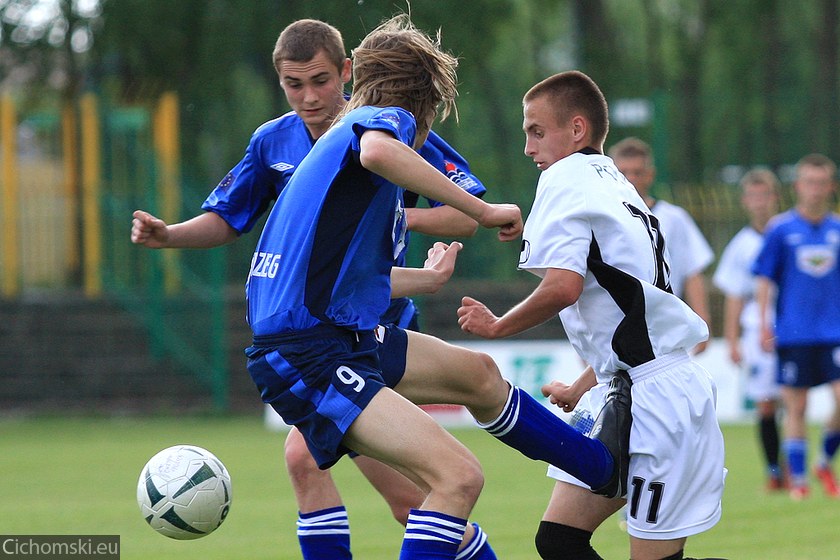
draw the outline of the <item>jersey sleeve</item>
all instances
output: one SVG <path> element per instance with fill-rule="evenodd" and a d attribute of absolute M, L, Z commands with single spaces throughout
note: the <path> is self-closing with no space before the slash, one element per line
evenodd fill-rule
<path fill-rule="evenodd" d="M 390 133 L 401 142 L 409 146 L 413 145 L 416 134 L 416 121 L 410 113 L 398 107 L 385 107 L 363 119 L 353 122 L 352 126 L 355 136 L 353 141 L 352 148 L 356 152 L 360 151 L 360 139 L 365 132 L 371 130 L 378 130 Z"/>
<path fill-rule="evenodd" d="M 249 232 L 276 196 L 275 189 L 260 155 L 260 137 L 255 134 L 251 139 L 242 160 L 227 173 L 202 204 L 201 208 L 206 211 L 211 211 L 219 215 L 235 230 L 240 234 Z"/>
<path fill-rule="evenodd" d="M 586 262 L 592 238 L 591 227 L 587 213 L 587 198 L 581 189 L 561 188 L 557 183 L 545 185 L 539 192 L 527 221 L 519 264 L 519 269 L 528 270 L 541 278 L 549 268 L 563 269 L 573 271 L 585 277 L 587 269 Z"/>
<path fill-rule="evenodd" d="M 471 171 L 468 162 L 442 138 L 433 131 L 430 131 L 428 138 L 419 151 L 421 156 L 463 190 L 479 198 L 483 197 L 486 192 L 486 188 L 483 184 Z M 431 199 L 427 199 L 429 206 L 435 208 L 444 204 Z"/>
<path fill-rule="evenodd" d="M 680 228 L 682 232 L 680 246 L 680 250 L 676 252 L 670 251 L 672 260 L 678 258 L 677 255 L 682 255 L 686 257 L 681 265 L 686 277 L 692 276 L 701 272 L 710 265 L 714 258 L 714 253 L 697 225 L 687 211 L 682 208 L 675 207 L 681 223 Z"/>
<path fill-rule="evenodd" d="M 780 264 L 782 259 L 781 255 L 782 237 L 778 228 L 771 225 L 766 232 L 764 243 L 752 267 L 752 271 L 755 275 L 766 277 L 778 283 L 779 277 Z"/>
<path fill-rule="evenodd" d="M 745 298 L 751 296 L 753 289 L 754 279 L 751 269 L 751 263 L 744 260 L 744 249 L 739 242 L 740 236 L 735 236 L 724 249 L 717 268 L 712 278 L 713 284 L 727 296 Z"/>

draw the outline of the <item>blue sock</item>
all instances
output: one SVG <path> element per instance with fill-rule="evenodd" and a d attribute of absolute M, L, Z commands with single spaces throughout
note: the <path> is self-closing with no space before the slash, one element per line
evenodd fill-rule
<path fill-rule="evenodd" d="M 477 523 L 471 523 L 476 530 L 471 540 L 456 556 L 456 560 L 498 560 L 490 545 L 486 534 Z"/>
<path fill-rule="evenodd" d="M 353 558 L 350 549 L 350 532 L 348 516 L 345 507 L 340 506 L 307 513 L 299 513 L 297 524 L 297 533 L 302 554 L 304 560 L 349 560 Z"/>
<path fill-rule="evenodd" d="M 830 464 L 837 451 L 840 446 L 840 432 L 826 432 L 823 436 L 822 446 L 823 456 L 822 460 L 826 465 Z"/>
<path fill-rule="evenodd" d="M 804 439 L 786 439 L 784 442 L 784 448 L 792 484 L 799 486 L 806 484 L 807 480 L 806 464 L 807 452 L 807 441 Z"/>
<path fill-rule="evenodd" d="M 504 409 L 497 419 L 487 424 L 478 425 L 508 445 L 516 449 L 531 459 L 545 461 L 570 474 L 594 488 L 601 487 L 609 481 L 613 468 L 613 459 L 603 444 L 582 434 L 554 414 L 524 391 L 517 387 L 513 387 Z"/>
<path fill-rule="evenodd" d="M 466 520 L 438 512 L 423 510 L 411 509 L 407 521 L 405 535 L 400 555 L 400 560 L 451 560 L 455 559 L 458 548 L 463 538 L 466 526 Z"/>

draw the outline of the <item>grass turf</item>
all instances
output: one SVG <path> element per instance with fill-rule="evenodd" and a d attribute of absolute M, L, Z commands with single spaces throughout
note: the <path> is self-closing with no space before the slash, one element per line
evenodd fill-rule
<path fill-rule="evenodd" d="M 137 419 L 85 418 L 49 418 L 0 421 L 0 535 L 53 534 L 120 534 L 122 559 L 179 559 L 238 558 L 283 560 L 300 558 L 295 533 L 296 506 L 281 459 L 284 434 L 266 431 L 258 414 L 253 417 L 202 417 Z M 767 495 L 763 489 L 763 470 L 753 426 L 724 426 L 729 472 L 724 500 L 724 518 L 713 530 L 688 540 L 687 554 L 695 557 L 714 556 L 741 560 L 810 559 L 836 555 L 840 501 L 826 499 L 814 480 L 810 500 L 794 503 L 784 494 Z M 216 533 L 195 541 L 174 541 L 158 535 L 143 522 L 134 496 L 141 467 L 158 450 L 181 442 L 204 446 L 221 458 L 232 474 L 233 500 L 230 515 Z M 526 459 L 477 429 L 452 430 L 481 460 L 486 474 L 486 485 L 472 517 L 484 527 L 500 560 L 537 559 L 532 539 L 552 486 L 543 465 Z M 383 502 L 348 459 L 344 459 L 332 470 L 349 510 L 354 557 L 361 559 L 397 558 L 402 531 Z M 593 544 L 605 559 L 628 558 L 627 536 L 618 527 L 617 519 L 610 519 L 597 531 Z M 818 442 L 816 427 L 811 438 L 813 456 Z"/>

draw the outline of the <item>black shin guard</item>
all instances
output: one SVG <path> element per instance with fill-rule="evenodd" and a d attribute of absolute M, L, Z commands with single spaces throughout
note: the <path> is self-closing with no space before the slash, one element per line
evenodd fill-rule
<path fill-rule="evenodd" d="M 535 537 L 535 544 L 540 557 L 544 560 L 603 560 L 591 546 L 590 541 L 592 536 L 591 532 L 569 526 L 545 521 L 541 521 Z"/>

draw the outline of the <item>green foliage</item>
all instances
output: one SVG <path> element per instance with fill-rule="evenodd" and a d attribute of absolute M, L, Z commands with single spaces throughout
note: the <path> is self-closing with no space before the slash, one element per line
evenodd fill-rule
<path fill-rule="evenodd" d="M 296 506 L 282 462 L 283 435 L 265 430 L 258 414 L 250 417 L 124 418 L 61 418 L 0 421 L 4 460 L 0 465 L 0 528 L 4 534 L 121 534 L 121 557 L 127 560 L 230 558 L 289 560 L 300 557 L 295 534 Z M 753 425 L 724 426 L 729 474 L 723 504 L 724 518 L 713 530 L 688 540 L 687 554 L 697 557 L 712 556 L 745 560 L 825 558 L 835 553 L 836 502 L 825 498 L 815 485 L 811 499 L 794 504 L 785 494 L 767 495 L 763 489 L 763 470 Z M 135 501 L 135 489 L 141 468 L 156 451 L 177 443 L 191 443 L 208 448 L 226 464 L 232 475 L 233 499 L 230 516 L 216 533 L 196 541 L 182 542 L 166 539 L 146 527 Z M 480 458 L 485 471 L 486 485 L 472 516 L 487 532 L 499 557 L 507 560 L 534 559 L 533 536 L 552 487 L 543 465 L 526 459 L 477 429 L 460 429 L 453 432 Z M 346 457 L 332 471 L 349 510 L 355 556 L 362 558 L 396 558 L 402 531 L 384 503 Z M 604 558 L 628 558 L 627 538 L 613 517 L 594 535 L 593 543 Z M 811 433 L 812 445 L 818 443 L 816 428 Z"/>

